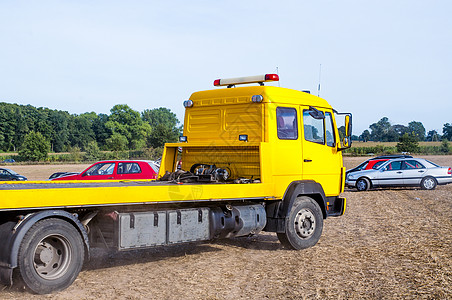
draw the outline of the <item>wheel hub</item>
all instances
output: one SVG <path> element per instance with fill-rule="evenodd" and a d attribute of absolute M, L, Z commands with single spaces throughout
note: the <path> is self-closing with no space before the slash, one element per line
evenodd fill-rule
<path fill-rule="evenodd" d="M 35 258 L 35 262 L 40 262 L 45 265 L 49 264 L 53 259 L 54 257 L 54 248 L 49 244 L 44 242 L 39 246 L 38 247 L 36 252 L 37 260 Z"/>
<path fill-rule="evenodd" d="M 296 218 L 295 216 L 294 224 L 295 230 L 300 237 L 305 239 L 310 237 L 314 232 L 316 227 L 315 218 L 314 214 L 308 209 L 303 209 L 298 212 Z"/>
<path fill-rule="evenodd" d="M 433 179 L 429 178 L 427 178 L 426 180 L 425 178 L 425 182 L 424 184 L 427 189 L 432 189 L 434 185 Z"/>
<path fill-rule="evenodd" d="M 366 182 L 363 180 L 361 180 L 357 182 L 357 186 L 359 190 L 363 190 L 366 189 Z"/>
<path fill-rule="evenodd" d="M 38 275 L 43 279 L 52 280 L 63 276 L 69 266 L 72 253 L 69 243 L 66 239 L 60 236 L 48 236 L 42 240 L 37 246 L 34 253 L 34 268 Z"/>

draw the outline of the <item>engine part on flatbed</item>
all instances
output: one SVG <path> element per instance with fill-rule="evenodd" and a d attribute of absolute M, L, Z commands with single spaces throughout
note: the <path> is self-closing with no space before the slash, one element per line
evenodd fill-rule
<path fill-rule="evenodd" d="M 222 168 L 217 168 L 215 164 L 211 165 L 207 164 L 194 164 L 190 169 L 190 173 L 192 173 L 196 176 L 198 176 L 198 181 L 201 182 L 210 182 L 227 181 L 229 178 L 231 173 L 230 170 Z"/>

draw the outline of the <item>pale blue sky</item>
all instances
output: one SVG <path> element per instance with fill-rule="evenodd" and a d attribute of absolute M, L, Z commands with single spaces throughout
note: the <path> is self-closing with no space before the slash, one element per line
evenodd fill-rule
<path fill-rule="evenodd" d="M 444 122 L 452 123 L 452 100 L 450 94 L 452 79 L 452 1 L 399 1 L 395 0 L 367 1 L 115 1 L 0 1 L 0 102 L 17 103 L 62 110 L 77 114 L 89 111 L 106 114 L 114 104 L 124 103 L 139 111 L 162 106 L 170 108 L 183 121 L 183 102 L 195 91 L 213 88 L 213 79 L 272 73 L 278 66 L 281 86 L 300 90 L 308 89 L 316 94 L 319 77 L 319 65 L 322 64 L 321 89 L 320 96 L 328 100 L 338 111 L 352 112 L 354 117 L 354 134 L 360 134 L 372 123 L 387 115 L 392 124 L 407 124 L 413 120 L 423 122 L 427 131 L 434 129 L 441 133 Z"/>

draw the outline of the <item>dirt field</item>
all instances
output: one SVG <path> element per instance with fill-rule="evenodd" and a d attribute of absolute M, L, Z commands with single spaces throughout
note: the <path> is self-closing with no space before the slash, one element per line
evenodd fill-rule
<path fill-rule="evenodd" d="M 327 299 L 452 299 L 452 184 L 438 187 L 433 191 L 425 191 L 412 188 L 358 192 L 348 190 L 344 194 L 347 199 L 347 211 L 343 217 L 326 219 L 322 237 L 315 247 L 302 251 L 290 251 L 282 248 L 275 234 L 266 233 L 251 237 L 239 238 L 212 243 L 193 244 L 114 254 L 96 252 L 71 287 L 59 293 L 45 296 L 30 295 L 19 287 L 8 288 L 0 286 L 0 299 L 22 298 L 33 299 L 99 299 L 116 298 L 135 299 L 139 298 L 154 299 L 260 299 L 264 298 Z M 47 177 L 54 171 L 62 169 L 61 165 L 53 170 L 38 170 L 39 166 L 14 168 L 18 172 L 30 178 Z M 439 164 L 452 166 L 452 156 L 438 156 L 427 158 Z M 346 167 L 351 167 L 364 160 L 363 158 L 345 158 Z M 67 170 L 81 170 L 85 166 L 77 165 Z"/>

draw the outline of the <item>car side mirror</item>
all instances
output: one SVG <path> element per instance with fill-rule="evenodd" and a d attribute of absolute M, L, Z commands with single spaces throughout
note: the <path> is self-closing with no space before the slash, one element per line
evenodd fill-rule
<path fill-rule="evenodd" d="M 88 176 L 87 172 L 83 173 L 80 175 L 83 177 Z"/>

